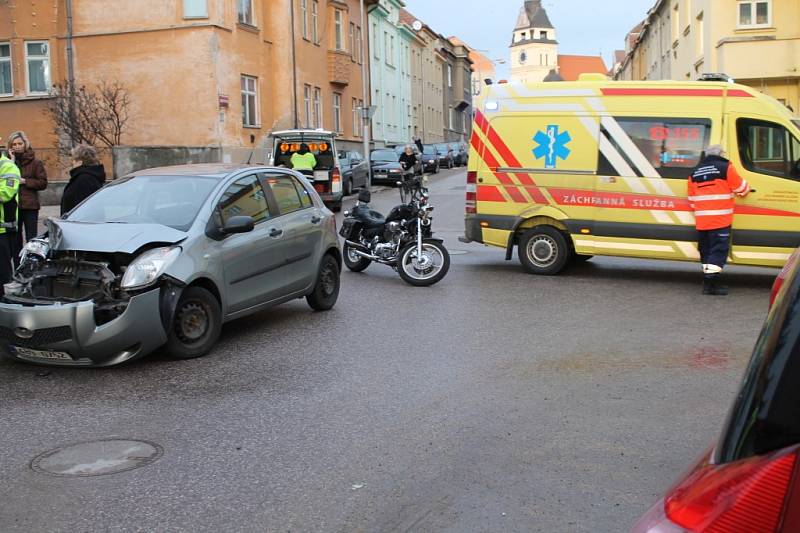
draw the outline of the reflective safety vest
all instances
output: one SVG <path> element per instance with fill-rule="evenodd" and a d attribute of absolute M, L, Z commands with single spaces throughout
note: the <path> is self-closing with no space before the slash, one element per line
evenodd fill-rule
<path fill-rule="evenodd" d="M 693 172 L 688 182 L 688 199 L 694 211 L 697 230 L 711 230 L 724 228 L 732 225 L 735 206 L 735 195 L 745 196 L 749 191 L 749 185 L 738 173 L 729 160 L 718 156 L 708 156 L 700 162 Z"/>
<path fill-rule="evenodd" d="M 18 195 L 20 183 L 20 173 L 16 164 L 3 154 L 0 157 L 0 203 L 2 207 L 0 210 L 0 235 L 11 231 L 16 231 L 18 208 Z"/>
<path fill-rule="evenodd" d="M 296 170 L 313 170 L 316 166 L 317 163 L 316 158 L 313 153 L 309 152 L 305 154 L 294 153 L 291 158 L 292 168 Z"/>

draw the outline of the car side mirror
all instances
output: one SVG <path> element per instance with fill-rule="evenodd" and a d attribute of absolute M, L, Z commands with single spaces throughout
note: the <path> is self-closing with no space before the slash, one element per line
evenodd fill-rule
<path fill-rule="evenodd" d="M 255 223 L 254 219 L 249 216 L 235 216 L 228 219 L 222 229 L 222 233 L 226 235 L 246 233 L 253 231 Z"/>

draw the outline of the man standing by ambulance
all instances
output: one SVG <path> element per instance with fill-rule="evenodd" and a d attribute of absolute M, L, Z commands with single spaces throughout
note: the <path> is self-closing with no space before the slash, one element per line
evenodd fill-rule
<path fill-rule="evenodd" d="M 20 174 L 19 169 L 12 159 L 7 156 L 5 152 L 0 152 L 0 287 L 11 281 L 13 272 L 12 267 L 12 253 L 15 236 L 17 229 L 18 203 L 18 194 L 20 183 Z"/>
<path fill-rule="evenodd" d="M 695 215 L 699 249 L 704 276 L 703 295 L 728 295 L 728 288 L 720 284 L 720 276 L 728 258 L 731 242 L 731 234 L 736 196 L 745 197 L 750 191 L 748 183 L 740 176 L 720 145 L 711 145 L 705 152 L 705 156 L 694 170 L 688 182 L 688 199 Z"/>

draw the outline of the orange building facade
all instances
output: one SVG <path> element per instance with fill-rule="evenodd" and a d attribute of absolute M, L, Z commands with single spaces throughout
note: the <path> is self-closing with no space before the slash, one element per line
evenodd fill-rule
<path fill-rule="evenodd" d="M 23 128 L 39 151 L 54 154 L 57 140 L 44 110 L 50 101 L 49 88 L 68 79 L 70 66 L 77 84 L 89 86 L 101 81 L 120 82 L 130 91 L 132 117 L 123 138 L 124 147 L 114 151 L 117 174 L 142 167 L 193 161 L 263 161 L 266 137 L 271 130 L 299 127 L 320 127 L 340 132 L 343 146 L 360 146 L 362 128 L 359 108 L 363 105 L 362 64 L 370 56 L 362 52 L 367 30 L 362 27 L 358 0 L 140 0 L 111 8 L 108 0 L 74 0 L 69 14 L 67 0 L 34 0 L 0 5 L 0 93 L 0 135 Z M 54 157 L 46 157 L 51 176 L 65 176 L 65 167 Z"/>

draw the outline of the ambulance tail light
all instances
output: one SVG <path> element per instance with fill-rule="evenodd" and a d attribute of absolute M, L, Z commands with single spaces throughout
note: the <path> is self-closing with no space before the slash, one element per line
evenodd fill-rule
<path fill-rule="evenodd" d="M 335 194 L 342 191 L 342 187 L 341 174 L 338 168 L 334 168 L 332 172 L 332 185 L 331 192 Z"/>
<path fill-rule="evenodd" d="M 477 172 L 473 171 L 468 171 L 467 174 L 466 197 L 466 214 L 477 214 Z"/>
<path fill-rule="evenodd" d="M 725 464 L 711 464 L 712 452 L 708 453 L 675 487 L 634 526 L 632 533 L 675 533 L 687 531 L 698 532 L 733 533 L 741 531 L 775 532 L 788 531 L 780 526 L 785 520 L 788 498 L 797 461 L 797 446 L 761 456 L 754 456 Z"/>

